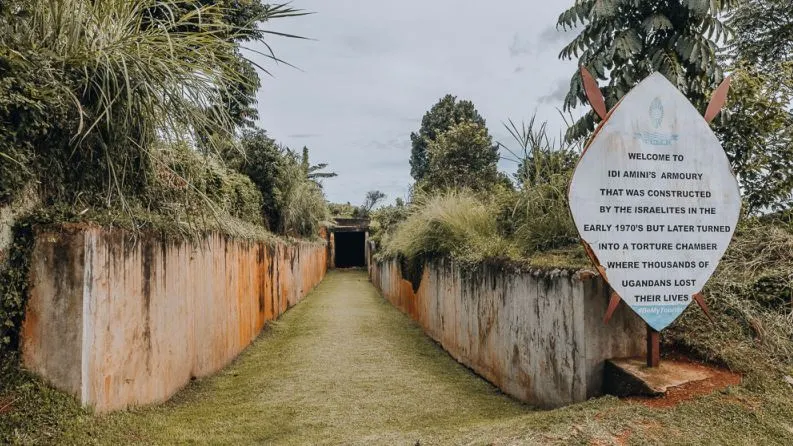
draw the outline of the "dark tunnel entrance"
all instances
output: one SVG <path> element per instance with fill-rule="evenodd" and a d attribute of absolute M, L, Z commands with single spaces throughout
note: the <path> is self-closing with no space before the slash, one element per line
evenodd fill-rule
<path fill-rule="evenodd" d="M 335 232 L 335 268 L 366 267 L 365 248 L 365 241 L 366 237 L 364 232 Z"/>

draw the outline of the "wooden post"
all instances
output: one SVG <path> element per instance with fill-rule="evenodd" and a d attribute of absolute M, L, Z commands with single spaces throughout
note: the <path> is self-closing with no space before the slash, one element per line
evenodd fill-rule
<path fill-rule="evenodd" d="M 659 367 L 660 362 L 660 333 L 652 328 L 651 326 L 647 325 L 647 366 L 651 368 Z"/>

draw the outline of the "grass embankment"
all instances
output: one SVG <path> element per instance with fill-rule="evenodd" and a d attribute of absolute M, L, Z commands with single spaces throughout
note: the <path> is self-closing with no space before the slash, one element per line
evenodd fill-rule
<path fill-rule="evenodd" d="M 448 257 L 466 265 L 477 265 L 483 262 L 510 265 L 515 268 L 556 268 L 579 269 L 591 266 L 578 240 L 578 235 L 566 205 L 564 187 L 556 183 L 540 185 L 525 191 L 495 190 L 486 194 L 465 190 L 453 190 L 419 197 L 408 207 L 387 207 L 374 212 L 373 238 L 379 245 L 378 259 L 400 257 L 419 261 L 434 257 Z"/>
<path fill-rule="evenodd" d="M 380 297 L 362 272 L 334 272 L 302 303 L 287 313 L 232 365 L 215 377 L 195 382 L 165 405 L 99 417 L 81 413 L 58 393 L 31 391 L 30 395 L 51 405 L 45 412 L 58 416 L 61 424 L 48 430 L 30 429 L 6 438 L 41 444 L 480 444 L 790 444 L 793 440 L 793 388 L 779 379 L 755 381 L 663 410 L 607 397 L 556 410 L 538 412 L 507 397 L 457 363 L 422 333 L 421 329 Z M 41 408 L 37 419 L 45 421 L 38 426 L 52 426 Z"/>

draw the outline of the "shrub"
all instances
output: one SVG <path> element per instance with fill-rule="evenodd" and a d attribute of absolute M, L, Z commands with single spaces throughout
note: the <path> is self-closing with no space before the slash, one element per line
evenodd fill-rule
<path fill-rule="evenodd" d="M 569 211 L 567 194 L 571 172 L 552 175 L 541 183 L 531 186 L 527 186 L 515 193 L 514 198 L 502 209 L 501 220 L 501 226 L 514 240 L 516 246 L 523 256 L 532 256 L 538 252 L 570 246 L 579 243 L 579 235 Z"/>
<path fill-rule="evenodd" d="M 374 241 L 379 247 L 388 243 L 388 239 L 392 236 L 401 223 L 407 219 L 409 210 L 399 198 L 396 205 L 386 206 L 380 208 L 373 212 L 369 228 L 370 234 L 370 240 Z"/>
<path fill-rule="evenodd" d="M 233 147 L 224 148 L 221 153 L 226 165 L 240 172 L 249 178 L 258 189 L 262 198 L 262 212 L 271 231 L 294 236 L 312 237 L 317 235 L 320 226 L 329 220 L 329 209 L 320 185 L 314 177 L 315 173 L 307 162 L 307 148 L 299 155 L 284 147 L 280 146 L 262 130 L 246 131 L 241 139 L 242 153 Z"/>
<path fill-rule="evenodd" d="M 515 253 L 510 243 L 500 235 L 495 217 L 497 210 L 491 204 L 487 204 L 474 193 L 467 190 L 455 190 L 419 199 L 414 204 L 407 219 L 398 227 L 386 247 L 388 255 L 401 255 L 413 259 L 431 255 L 450 256 L 463 261 L 480 261 L 486 259 L 514 257 Z"/>
<path fill-rule="evenodd" d="M 156 173 L 145 195 L 148 199 L 147 207 L 165 215 L 171 214 L 181 220 L 195 216 L 199 217 L 214 216 L 218 218 L 229 216 L 250 223 L 260 225 L 264 223 L 262 211 L 262 195 L 250 178 L 223 165 L 221 161 L 212 155 L 202 155 L 184 143 L 160 144 L 153 151 Z"/>
<path fill-rule="evenodd" d="M 501 144 L 504 149 L 513 155 L 518 163 L 518 170 L 515 176 L 519 183 L 520 190 L 501 207 L 500 223 L 502 228 L 514 241 L 523 256 L 532 256 L 538 252 L 561 248 L 579 243 L 579 235 L 570 214 L 567 194 L 573 170 L 580 156 L 580 147 L 576 144 L 566 143 L 562 134 L 555 140 L 549 137 L 546 123 L 537 125 L 535 116 L 527 123 L 522 123 L 520 128 L 511 120 L 504 125 L 520 149 L 512 150 Z"/>
<path fill-rule="evenodd" d="M 740 372 L 755 372 L 761 376 L 780 373 L 791 374 L 793 361 L 793 309 L 791 302 L 793 283 L 793 234 L 789 225 L 766 223 L 754 219 L 742 222 L 723 260 L 703 291 L 716 323 L 712 325 L 696 305 L 692 305 L 677 322 L 664 333 L 669 341 L 706 359 L 721 362 Z"/>
<path fill-rule="evenodd" d="M 226 147 L 220 153 L 228 166 L 240 172 L 250 178 L 261 193 L 263 201 L 263 206 L 262 210 L 268 227 L 273 231 L 278 231 L 283 217 L 278 198 L 281 188 L 280 179 L 286 175 L 285 171 L 288 153 L 262 130 L 254 130 L 244 132 L 240 141 L 241 151 L 236 147 Z"/>
<path fill-rule="evenodd" d="M 281 231 L 289 236 L 312 237 L 318 236 L 320 227 L 328 222 L 330 218 L 326 200 L 321 188 L 315 182 L 299 177 L 291 177 L 297 180 L 290 182 L 286 182 L 281 199 L 283 219 L 281 223 Z"/>

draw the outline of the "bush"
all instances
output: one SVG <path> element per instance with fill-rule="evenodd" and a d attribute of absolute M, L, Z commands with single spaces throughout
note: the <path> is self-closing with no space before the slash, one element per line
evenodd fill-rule
<path fill-rule="evenodd" d="M 706 359 L 721 362 L 739 372 L 754 372 L 760 376 L 782 373 L 791 374 L 793 361 L 793 308 L 791 304 L 791 285 L 793 281 L 793 233 L 790 226 L 762 222 L 753 219 L 742 223 L 722 262 L 703 291 L 716 323 L 712 325 L 697 306 L 693 305 L 664 333 L 669 341 Z"/>
<path fill-rule="evenodd" d="M 358 217 L 360 213 L 359 207 L 353 205 L 349 203 L 329 203 L 329 210 L 332 217 L 351 218 Z"/>
<path fill-rule="evenodd" d="M 396 230 L 386 247 L 386 254 L 404 256 L 412 259 L 435 255 L 444 256 L 451 256 L 459 260 L 476 262 L 487 259 L 516 257 L 511 243 L 500 235 L 495 217 L 497 210 L 493 205 L 487 204 L 474 193 L 467 190 L 457 190 L 417 199 L 407 218 Z"/>
<path fill-rule="evenodd" d="M 189 219 L 191 215 L 201 217 L 211 216 L 220 217 L 230 216 L 246 222 L 258 225 L 264 224 L 262 209 L 263 202 L 262 195 L 250 178 L 223 165 L 221 161 L 210 155 L 202 155 L 183 143 L 161 144 L 153 153 L 153 157 L 156 162 L 155 175 L 145 195 L 149 199 L 148 207 L 160 213 L 173 215 L 182 219 Z"/>
<path fill-rule="evenodd" d="M 281 224 L 281 229 L 284 234 L 292 236 L 306 237 L 310 238 L 318 236 L 320 227 L 328 222 L 330 218 L 326 200 L 320 187 L 315 183 L 306 179 L 292 176 L 297 180 L 285 184 L 282 198 L 283 212 L 283 220 Z"/>
<path fill-rule="evenodd" d="M 329 220 L 329 209 L 320 185 L 310 178 L 310 167 L 302 159 L 308 154 L 299 155 L 284 147 L 280 146 L 262 130 L 244 132 L 241 141 L 242 153 L 232 146 L 220 151 L 226 165 L 249 177 L 258 189 L 263 200 L 262 208 L 267 224 L 271 231 L 293 236 L 313 237 L 318 234 L 320 226 Z"/>
<path fill-rule="evenodd" d="M 195 145 L 212 154 L 234 142 L 236 126 L 248 122 L 242 118 L 260 80 L 250 64 L 239 51 L 239 41 L 262 40 L 269 33 L 257 26 L 268 19 L 301 15 L 285 5 L 237 5 L 189 0 L 58 0 L 46 1 L 8 0 L 0 5 L 0 205 L 8 203 L 29 184 L 36 184 L 44 205 L 52 207 L 130 212 L 172 206 L 198 207 L 192 203 L 194 197 L 177 197 L 177 191 L 193 191 L 216 213 L 215 205 L 247 221 L 262 221 L 251 212 L 262 205 L 245 182 L 213 167 L 197 176 L 177 170 L 168 171 L 169 163 L 185 153 L 174 154 L 171 160 L 161 152 L 183 146 L 173 141 Z M 156 190 L 157 182 L 162 176 L 187 179 L 187 187 Z M 156 204 L 151 193 L 164 193 L 169 203 Z M 191 184 L 190 177 L 209 184 Z M 221 175 L 212 179 L 210 171 Z"/>
<path fill-rule="evenodd" d="M 277 144 L 275 140 L 269 138 L 265 130 L 244 131 L 240 142 L 241 150 L 237 147 L 227 147 L 222 150 L 221 154 L 227 166 L 236 170 L 250 178 L 262 195 L 263 203 L 262 211 L 269 229 L 277 232 L 283 219 L 279 196 L 283 187 L 281 179 L 287 174 L 284 170 L 288 161 L 286 151 Z"/>
<path fill-rule="evenodd" d="M 531 256 L 539 252 L 562 248 L 579 243 L 579 234 L 570 214 L 567 193 L 572 172 L 567 172 L 553 175 L 543 181 L 532 186 L 525 185 L 523 189 L 515 193 L 511 201 L 507 202 L 500 215 L 501 225 L 505 232 L 511 236 L 520 252 L 524 256 Z"/>
<path fill-rule="evenodd" d="M 408 216 L 409 208 L 405 206 L 403 202 L 399 200 L 396 205 L 386 206 L 380 208 L 373 212 L 369 228 L 370 234 L 370 240 L 374 241 L 378 246 L 387 244 L 389 239 L 393 234 L 402 222 L 406 220 Z"/>

